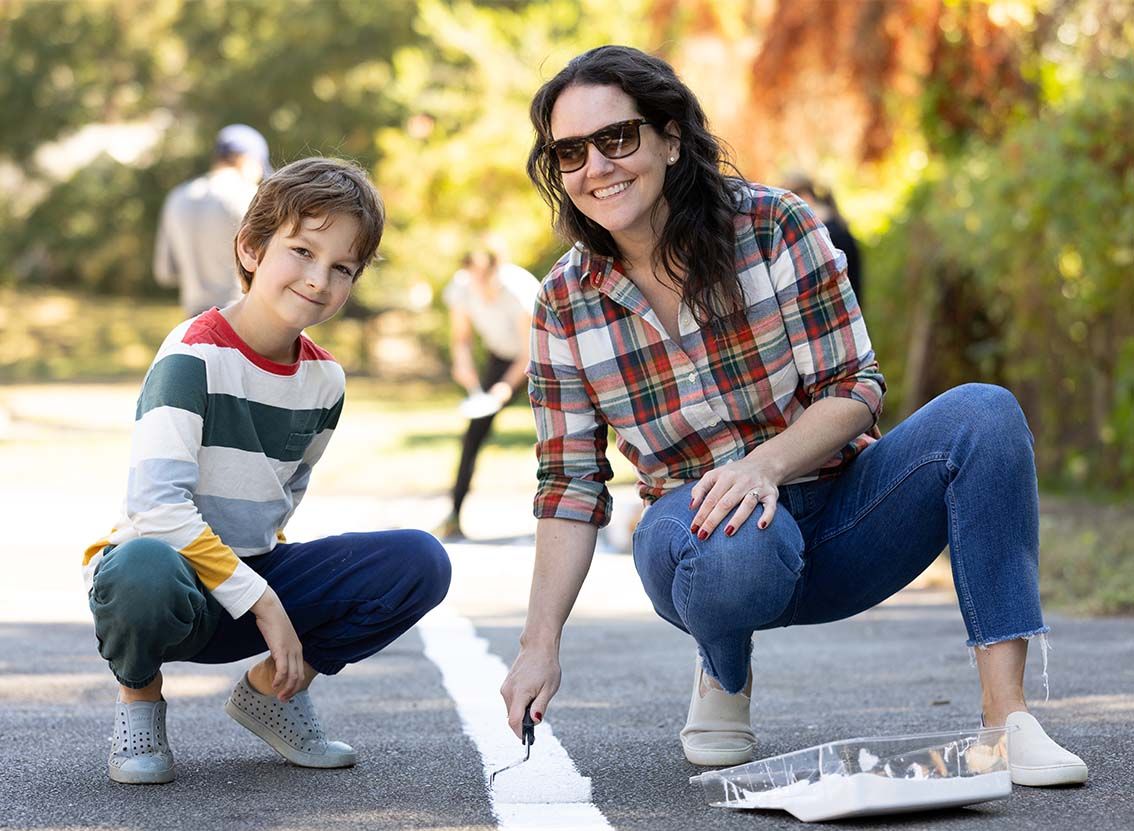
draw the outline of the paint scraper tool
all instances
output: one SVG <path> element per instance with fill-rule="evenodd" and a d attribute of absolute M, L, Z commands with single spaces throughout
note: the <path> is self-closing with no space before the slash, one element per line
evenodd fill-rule
<path fill-rule="evenodd" d="M 495 771 L 490 775 L 489 786 L 492 787 L 496 776 L 503 772 L 516 767 L 530 759 L 531 747 L 534 743 L 534 730 L 535 724 L 530 712 L 530 704 L 525 709 L 522 724 L 522 735 L 521 739 L 526 749 L 525 755 L 516 761 L 502 768 Z"/>

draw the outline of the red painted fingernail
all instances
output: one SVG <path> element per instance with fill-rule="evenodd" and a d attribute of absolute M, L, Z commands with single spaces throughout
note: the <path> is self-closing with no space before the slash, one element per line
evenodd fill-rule
<path fill-rule="evenodd" d="M 691 498 L 689 505 L 690 508 L 692 508 L 694 504 L 695 500 L 695 498 Z"/>
<path fill-rule="evenodd" d="M 730 526 L 726 527 L 725 534 L 731 537 L 735 532 L 734 526 Z"/>
<path fill-rule="evenodd" d="M 702 529 L 698 533 L 698 538 L 703 541 L 707 539 L 709 535 L 708 531 Z"/>
<path fill-rule="evenodd" d="M 536 712 L 533 714 L 536 721 L 541 721 L 542 719 L 542 715 L 540 712 Z"/>
<path fill-rule="evenodd" d="M 757 526 L 761 529 L 763 529 L 767 527 L 767 523 L 764 521 L 760 521 Z"/>
<path fill-rule="evenodd" d="M 690 530 L 694 535 L 698 535 L 700 530 L 699 526 L 696 525 L 692 525 Z"/>

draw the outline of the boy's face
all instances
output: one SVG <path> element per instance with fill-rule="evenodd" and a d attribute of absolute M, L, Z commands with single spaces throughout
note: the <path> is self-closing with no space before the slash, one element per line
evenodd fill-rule
<path fill-rule="evenodd" d="M 238 250 L 242 265 L 254 276 L 245 301 L 257 307 L 267 320 L 278 321 L 284 327 L 298 331 L 328 320 L 340 310 L 348 298 L 360 264 L 352 247 L 360 229 L 357 219 L 347 214 L 330 217 L 305 217 L 297 230 L 287 226 L 277 229 L 257 263 L 256 251 L 241 241 Z"/>

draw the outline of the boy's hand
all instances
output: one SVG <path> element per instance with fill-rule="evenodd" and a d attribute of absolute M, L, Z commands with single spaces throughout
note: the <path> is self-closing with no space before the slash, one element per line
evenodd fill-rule
<path fill-rule="evenodd" d="M 276 668 L 276 673 L 272 683 L 273 690 L 280 701 L 287 701 L 298 691 L 304 680 L 302 645 L 282 604 L 275 592 L 269 586 L 251 608 L 258 627 L 268 647 Z"/>

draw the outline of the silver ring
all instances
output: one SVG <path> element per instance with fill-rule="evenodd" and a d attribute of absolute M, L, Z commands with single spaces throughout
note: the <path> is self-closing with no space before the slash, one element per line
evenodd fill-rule
<path fill-rule="evenodd" d="M 758 502 L 760 498 L 760 494 L 758 489 L 753 489 L 746 494 L 746 496 L 750 496 L 755 498 Z"/>

